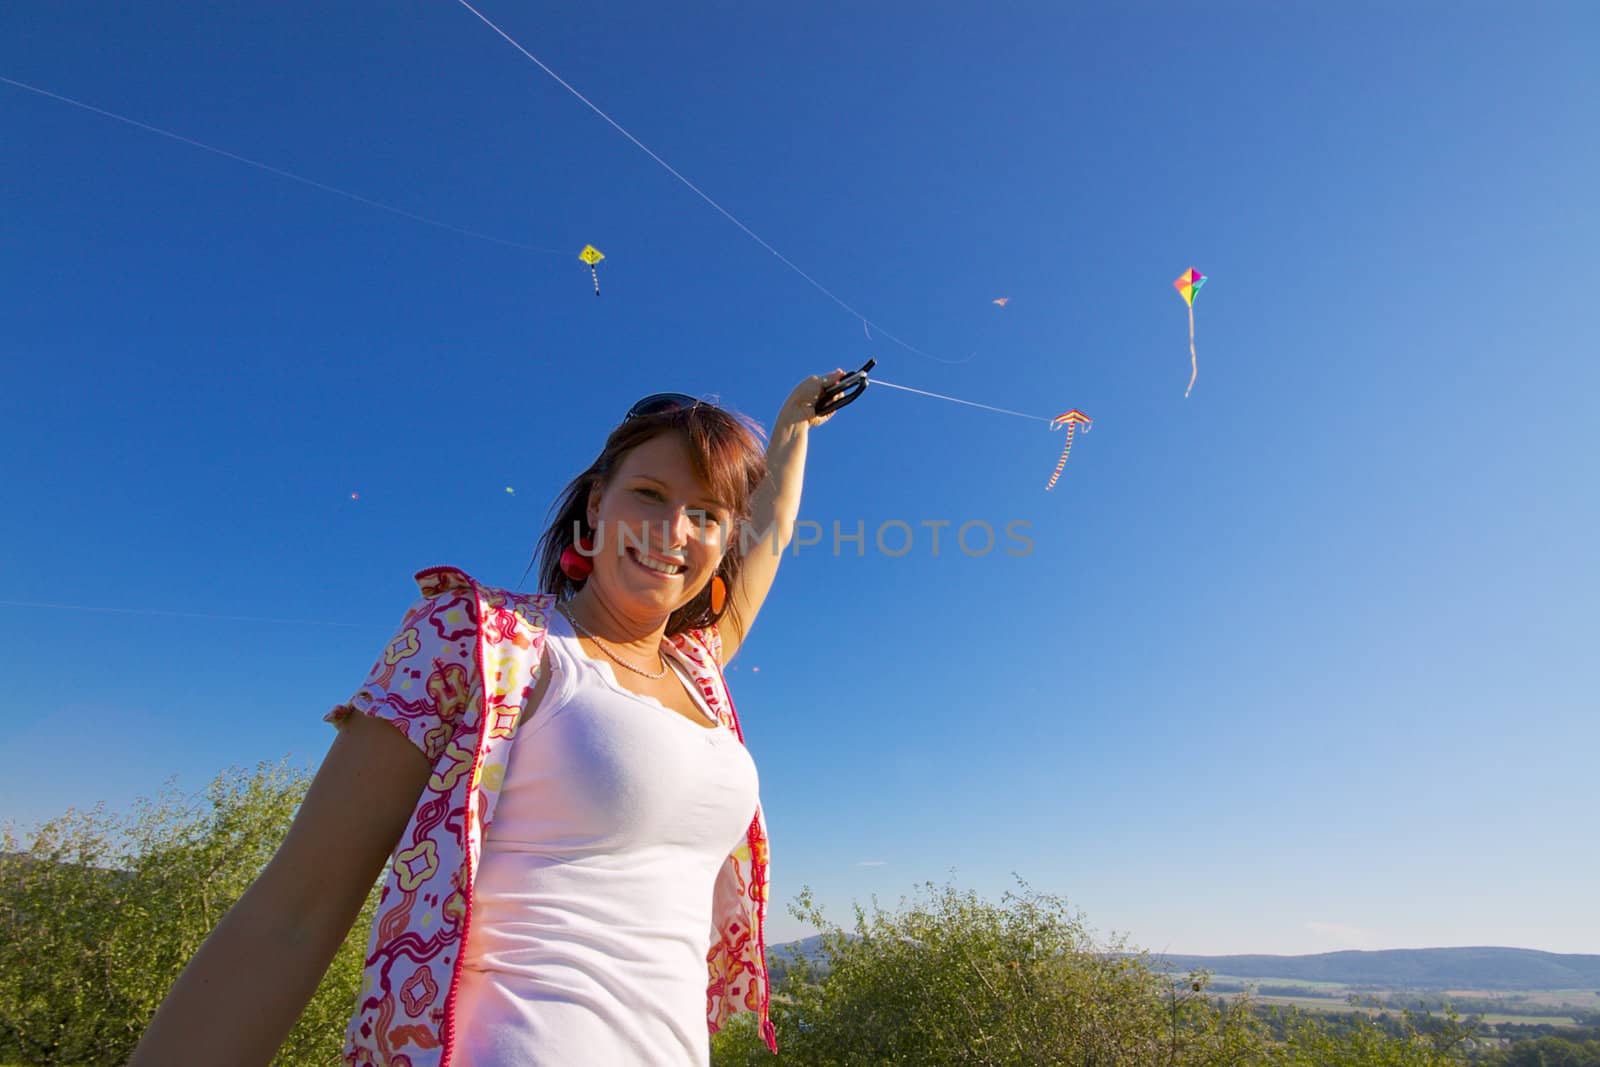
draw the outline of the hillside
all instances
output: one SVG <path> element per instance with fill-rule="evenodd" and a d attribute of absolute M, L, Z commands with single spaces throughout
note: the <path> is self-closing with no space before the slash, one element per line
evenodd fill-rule
<path fill-rule="evenodd" d="M 1169 963 L 1177 973 L 1199 968 L 1234 977 L 1329 982 L 1385 988 L 1512 990 L 1600 989 L 1600 955 L 1562 954 L 1508 947 L 1456 947 L 1367 951 L 1355 950 L 1300 956 L 1244 955 L 1208 956 L 1168 955 L 1150 958 L 1158 966 Z"/>
<path fill-rule="evenodd" d="M 1166 967 L 1179 974 L 1201 969 L 1232 977 L 1338 983 L 1377 989 L 1567 990 L 1600 990 L 1600 955 L 1565 954 L 1506 947 L 1459 947 L 1368 951 L 1346 951 L 1300 956 L 1248 955 L 1150 955 L 1151 965 L 1159 969 Z M 769 948 L 776 963 L 817 952 L 821 939 L 815 936 Z"/>

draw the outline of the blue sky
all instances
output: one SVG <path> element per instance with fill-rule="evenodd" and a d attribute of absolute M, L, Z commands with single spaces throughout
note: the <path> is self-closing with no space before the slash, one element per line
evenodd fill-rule
<path fill-rule="evenodd" d="M 783 907 L 807 883 L 834 917 L 947 879 L 995 898 L 1020 877 L 1068 899 L 1096 932 L 1157 951 L 1224 953 L 1493 944 L 1600 953 L 1592 778 L 1600 731 L 1592 668 L 1596 566 L 1596 274 L 1600 16 L 1590 4 L 1264 5 L 875 4 L 483 6 L 483 12 L 834 295 L 935 360 L 873 332 L 732 225 L 455 2 L 321 6 L 292 0 L 268 6 L 12 4 L 0 9 L 0 74 L 421 216 L 550 252 L 525 251 L 415 222 L 0 83 L 0 553 L 7 764 L 0 813 L 27 823 L 102 799 L 111 806 L 280 756 L 314 768 L 333 736 L 320 715 L 353 691 L 414 594 L 413 571 L 449 562 L 492 584 L 516 584 L 552 500 L 635 398 L 663 388 L 716 396 L 767 424 L 797 379 L 876 356 L 884 380 L 1048 417 L 1075 406 L 1095 418 L 1053 492 L 1042 490 L 1063 441 L 1043 424 L 878 387 L 814 434 L 803 508 L 825 539 L 788 560 L 730 680 L 760 772 L 774 849 L 773 941 L 809 933 Z M 1190 399 L 1186 312 L 1170 281 L 1192 265 L 1210 278 L 1195 306 L 1199 373 Z M 966 555 L 949 539 L 967 521 L 1003 532 L 993 552 Z M 905 556 L 879 553 L 872 531 L 897 519 L 917 532 Z M 588 242 L 605 251 L 599 300 L 575 252 Z M 1005 555 L 1008 522 L 1027 523 L 1028 555 Z M 832 552 L 832 524 L 868 537 Z M 926 522 L 951 521 L 937 556 Z"/>

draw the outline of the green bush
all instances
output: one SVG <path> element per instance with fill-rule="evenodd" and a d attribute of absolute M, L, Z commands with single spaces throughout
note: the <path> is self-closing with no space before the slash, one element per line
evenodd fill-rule
<path fill-rule="evenodd" d="M 130 818 L 108 815 L 102 805 L 86 812 L 72 810 L 38 828 L 24 844 L 8 822 L 0 832 L 0 1005 L 0 1057 L 39 1067 L 124 1064 L 162 1000 L 200 945 L 273 856 L 310 784 L 310 776 L 283 764 L 223 772 L 198 796 L 181 796 L 169 785 L 158 801 L 141 800 Z M 360 981 L 361 959 L 379 888 L 376 884 L 365 908 L 279 1055 L 280 1065 L 336 1062 Z"/>
<path fill-rule="evenodd" d="M 1509 1048 L 1492 1053 L 1482 1061 L 1484 1067 L 1600 1067 L 1600 1040 L 1572 1040 L 1555 1036 L 1545 1036 L 1533 1040 L 1518 1042 Z"/>
<path fill-rule="evenodd" d="M 1145 954 L 1128 954 L 1121 943 L 1097 946 L 1060 899 L 1023 890 L 991 905 L 968 893 L 926 885 L 926 897 L 894 914 L 856 907 L 853 935 L 828 923 L 806 890 L 789 910 L 823 932 L 820 958 L 796 960 L 776 983 L 772 1009 L 785 1063 L 803 1067 L 973 1064 L 1066 1067 L 1428 1067 L 1463 1063 L 1472 1032 L 1453 1016 L 1331 1020 L 1295 1011 L 1264 1016 L 1247 998 L 1223 999 L 1207 993 L 1208 974 L 1158 974 Z M 201 943 L 272 857 L 310 783 L 308 774 L 264 764 L 253 773 L 225 771 L 197 798 L 167 791 L 159 802 L 141 801 L 130 818 L 70 810 L 20 842 L 9 824 L 0 831 L 0 1059 L 40 1067 L 92 1067 L 125 1063 L 155 1010 Z M 375 885 L 362 914 L 278 1056 L 279 1065 L 336 1063 L 360 978 L 361 958 L 380 888 Z M 743 1013 L 711 1041 L 716 1067 L 775 1063 L 755 1034 L 752 1015 Z"/>
<path fill-rule="evenodd" d="M 1437 1033 L 1423 1035 L 1407 1015 L 1393 1033 L 1363 1018 L 1339 1032 L 1305 1013 L 1291 1012 L 1268 1022 L 1246 998 L 1226 1000 L 1207 995 L 1204 971 L 1176 978 L 1153 969 L 1146 953 L 1128 954 L 1122 942 L 1097 946 L 1059 898 L 1034 893 L 1006 894 L 998 907 L 949 887 L 928 886 L 925 898 L 894 914 L 856 907 L 854 936 L 829 923 L 804 890 L 790 912 L 822 931 L 820 959 L 798 960 L 786 968 L 773 993 L 772 1015 L 780 1037 L 780 1063 L 809 1066 L 900 1065 L 923 1067 L 963 1064 L 1069 1067 L 1428 1067 L 1460 1063 L 1471 1032 L 1454 1019 L 1435 1020 Z M 753 1017 L 742 1014 L 712 1040 L 715 1067 L 742 1067 L 775 1062 L 756 1036 Z"/>

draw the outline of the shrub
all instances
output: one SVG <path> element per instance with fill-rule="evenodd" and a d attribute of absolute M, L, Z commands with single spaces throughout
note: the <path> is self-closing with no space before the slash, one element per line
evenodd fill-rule
<path fill-rule="evenodd" d="M 71 810 L 36 829 L 24 845 L 8 822 L 0 833 L 0 987 L 0 1056 L 36 1066 L 124 1064 L 160 1003 L 205 938 L 266 865 L 286 833 L 311 779 L 284 764 L 221 773 L 199 796 L 181 796 L 169 784 L 158 801 L 141 800 L 127 819 L 107 814 L 102 805 L 86 812 Z M 377 885 L 366 907 L 282 1049 L 278 1064 L 336 1061 L 360 980 L 362 950 L 376 907 Z"/>
<path fill-rule="evenodd" d="M 853 935 L 829 923 L 806 889 L 790 912 L 821 931 L 820 957 L 793 960 L 774 989 L 772 1015 L 780 1037 L 781 1063 L 818 1067 L 854 1065 L 1049 1065 L 1053 1067 L 1346 1067 L 1429 1067 L 1457 1063 L 1468 1031 L 1451 1018 L 1432 1035 L 1420 1034 L 1408 1016 L 1398 1037 L 1363 1019 L 1339 1035 L 1311 1016 L 1295 1011 L 1278 1020 L 1280 1039 L 1247 998 L 1227 1000 L 1207 995 L 1208 973 L 1196 972 L 1178 979 L 1153 969 L 1146 953 L 1127 953 L 1123 941 L 1098 946 L 1060 898 L 1031 892 L 1006 893 L 997 907 L 971 894 L 928 883 L 923 898 L 895 914 L 856 907 Z M 756 1037 L 753 1019 L 742 1014 L 712 1040 L 716 1067 L 738 1067 L 775 1062 Z"/>

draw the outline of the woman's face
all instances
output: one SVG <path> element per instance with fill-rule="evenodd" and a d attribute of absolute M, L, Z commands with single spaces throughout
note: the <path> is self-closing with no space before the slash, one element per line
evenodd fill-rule
<path fill-rule="evenodd" d="M 598 550 L 591 579 L 611 598 L 619 599 L 618 609 L 665 616 L 693 599 L 706 585 L 721 562 L 731 527 L 729 505 L 716 499 L 696 475 L 687 444 L 679 434 L 670 432 L 648 440 L 627 454 L 605 487 L 590 491 L 588 520 L 596 532 Z"/>

